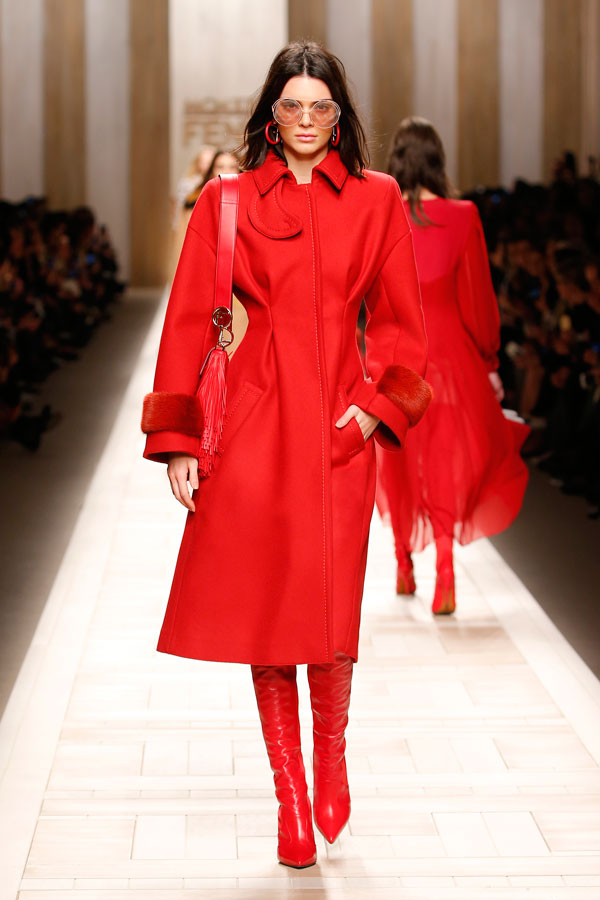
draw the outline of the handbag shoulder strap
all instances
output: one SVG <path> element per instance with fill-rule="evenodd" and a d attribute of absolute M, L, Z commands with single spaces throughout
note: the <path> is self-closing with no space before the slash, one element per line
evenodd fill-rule
<path fill-rule="evenodd" d="M 219 175 L 220 181 L 220 204 L 217 248 L 214 309 L 223 307 L 230 311 L 232 307 L 232 289 L 234 254 L 237 229 L 239 198 L 238 176 L 234 174 Z"/>

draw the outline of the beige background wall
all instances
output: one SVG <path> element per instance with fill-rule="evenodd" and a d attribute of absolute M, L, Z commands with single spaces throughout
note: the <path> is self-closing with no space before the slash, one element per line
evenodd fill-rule
<path fill-rule="evenodd" d="M 446 146 L 450 174 L 463 190 L 483 181 L 509 183 L 518 175 L 533 180 L 548 177 L 555 157 L 567 147 L 579 153 L 584 170 L 587 155 L 600 155 L 600 0 L 253 0 L 222 0 L 218 4 L 197 0 L 0 0 L 0 195 L 12 200 L 46 192 L 54 204 L 90 203 L 112 232 L 125 271 L 137 285 L 158 283 L 167 275 L 168 199 L 199 142 L 213 102 L 215 122 L 231 111 L 230 121 L 238 124 L 273 55 L 290 35 L 323 38 L 344 61 L 369 126 L 374 162 L 383 164 L 391 132 L 400 117 L 413 113 L 426 116 L 436 123 Z"/>
<path fill-rule="evenodd" d="M 202 0 L 0 0 L 0 195 L 15 202 L 28 194 L 47 194 L 53 207 L 91 204 L 101 221 L 107 224 L 117 248 L 124 273 L 137 285 L 161 284 L 167 274 L 169 243 L 169 196 L 193 152 L 193 140 L 185 142 L 184 107 L 189 102 L 242 97 L 245 104 L 260 84 L 275 52 L 288 40 L 287 0 L 225 0 L 210 4 Z"/>
<path fill-rule="evenodd" d="M 186 106 L 193 102 L 206 109 L 211 102 L 239 98 L 246 106 L 254 93 L 262 84 L 272 58 L 287 41 L 288 20 L 286 0 L 221 0 L 209 3 L 196 0 L 171 0 L 169 11 L 170 138 L 171 142 L 171 191 L 175 190 L 177 180 L 186 169 L 205 133 L 200 127 L 186 134 Z M 229 138 L 229 150 L 238 136 Z"/>
<path fill-rule="evenodd" d="M 85 0 L 85 32 L 86 160 L 86 199 L 102 221 L 109 224 L 112 237 L 118 247 L 122 264 L 129 270 L 130 251 L 129 194 L 129 131 L 130 109 L 129 56 L 130 28 L 128 3 L 111 0 Z"/>
<path fill-rule="evenodd" d="M 516 174 L 533 181 L 540 178 L 543 155 L 543 47 L 544 43 L 543 28 L 544 0 L 501 0 L 499 7 L 499 79 L 500 181 L 508 185 Z"/>
<path fill-rule="evenodd" d="M 403 115 L 418 114 L 434 121 L 444 141 L 450 175 L 462 190 L 480 183 L 511 183 L 517 176 L 534 180 L 549 177 L 554 159 L 567 147 L 580 153 L 584 169 L 587 154 L 600 155 L 600 0 L 357 0 L 346 2 L 347 15 L 339 14 L 340 0 L 321 0 L 308 5 L 302 0 L 288 0 L 294 36 L 301 36 L 300 20 L 307 32 L 316 33 L 325 21 L 325 42 L 339 50 L 357 84 L 360 101 L 371 127 L 375 163 L 382 164 L 394 125 Z M 371 6 L 370 26 L 364 9 Z"/>
<path fill-rule="evenodd" d="M 15 201 L 28 193 L 39 194 L 44 190 L 44 132 L 43 65 L 44 0 L 0 0 L 0 108 L 1 112 L 0 133 L 0 193 L 7 198 Z"/>
<path fill-rule="evenodd" d="M 458 73 L 457 50 L 457 0 L 421 0 L 413 5 L 413 28 L 409 38 L 413 41 L 414 77 L 410 108 L 405 114 L 417 114 L 434 122 L 442 138 L 446 153 L 448 171 L 452 180 L 456 180 L 458 152 L 458 97 L 456 88 Z"/>
<path fill-rule="evenodd" d="M 169 89 L 168 0 L 130 0 L 130 46 L 129 69 L 130 121 L 129 166 L 131 246 L 131 271 L 136 283 L 144 286 L 159 284 L 167 271 L 169 251 L 169 141 L 168 127 L 170 100 Z"/>

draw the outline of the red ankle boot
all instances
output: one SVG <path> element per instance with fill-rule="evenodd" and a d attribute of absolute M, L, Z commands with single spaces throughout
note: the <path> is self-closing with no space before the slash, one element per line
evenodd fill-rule
<path fill-rule="evenodd" d="M 405 548 L 397 548 L 396 554 L 397 556 L 397 572 L 396 593 L 399 595 L 410 595 L 414 594 L 416 590 L 416 586 L 411 555 Z"/>
<path fill-rule="evenodd" d="M 345 759 L 345 729 L 347 725 L 353 663 L 350 657 L 339 654 L 333 664 L 308 664 L 308 671 L 313 719 L 314 752 L 313 757 L 314 781 L 314 816 L 317 827 L 329 843 L 333 843 L 347 822 L 350 814 L 350 798 Z"/>
<path fill-rule="evenodd" d="M 436 540 L 436 569 L 437 573 L 434 597 L 432 605 L 432 612 L 436 615 L 452 614 L 455 610 L 456 606 L 452 550 L 452 537 L 444 536 Z"/>
<path fill-rule="evenodd" d="M 296 666 L 252 666 L 252 675 L 264 739 L 274 777 L 276 798 L 279 802 L 278 819 L 278 859 L 281 864 L 296 868 L 304 868 L 316 864 L 316 854 L 310 802 L 308 797 L 304 766 L 301 751 L 296 674 Z"/>

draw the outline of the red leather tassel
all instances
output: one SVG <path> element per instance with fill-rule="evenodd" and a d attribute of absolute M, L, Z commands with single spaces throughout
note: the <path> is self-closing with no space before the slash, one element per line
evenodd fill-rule
<path fill-rule="evenodd" d="M 215 455 L 221 453 L 221 441 L 226 401 L 226 375 L 228 364 L 228 356 L 224 349 L 218 346 L 211 351 L 205 366 L 198 392 L 198 396 L 203 411 L 204 421 L 199 456 L 199 476 L 205 477 L 211 474 L 214 467 Z"/>

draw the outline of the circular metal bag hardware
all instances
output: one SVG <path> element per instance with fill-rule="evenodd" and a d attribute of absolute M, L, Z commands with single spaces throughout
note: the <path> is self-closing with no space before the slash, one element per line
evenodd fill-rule
<path fill-rule="evenodd" d="M 228 328 L 232 321 L 232 315 L 231 310 L 226 307 L 219 307 L 214 310 L 212 320 L 215 325 L 220 328 Z"/>

